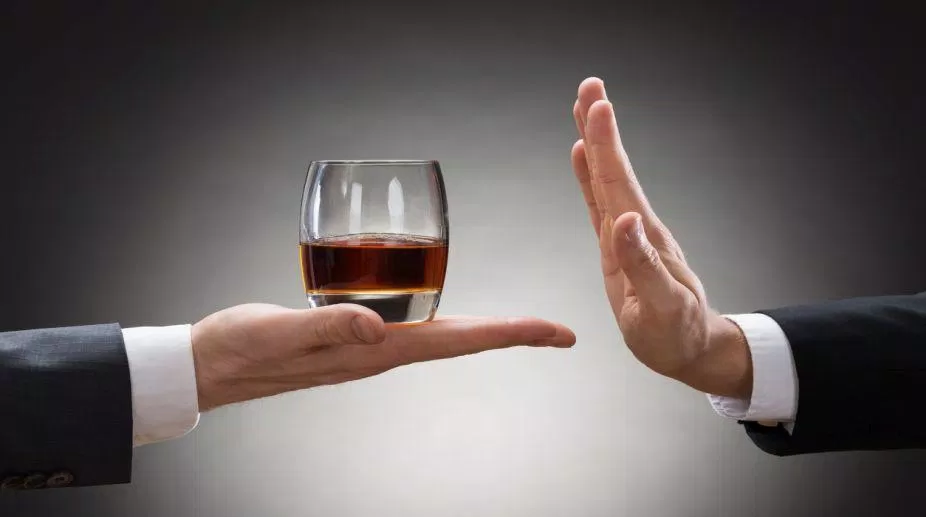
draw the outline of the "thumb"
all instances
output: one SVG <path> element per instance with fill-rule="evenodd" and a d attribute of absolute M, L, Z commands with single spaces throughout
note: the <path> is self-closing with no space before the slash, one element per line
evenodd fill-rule
<path fill-rule="evenodd" d="M 641 300 L 647 304 L 663 306 L 675 304 L 676 299 L 676 282 L 663 263 L 659 253 L 647 239 L 641 216 L 633 211 L 621 215 L 614 223 L 611 245 L 620 267 Z"/>
<path fill-rule="evenodd" d="M 354 344 L 374 344 L 382 342 L 385 338 L 385 325 L 381 317 L 369 308 L 353 304 L 336 304 L 334 305 L 298 311 L 306 345 L 310 348 L 322 346 Z"/>

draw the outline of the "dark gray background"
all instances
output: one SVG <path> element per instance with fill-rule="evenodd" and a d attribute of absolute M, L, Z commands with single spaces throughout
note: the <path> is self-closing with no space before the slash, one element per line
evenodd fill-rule
<path fill-rule="evenodd" d="M 573 350 L 509 350 L 397 370 L 373 379 L 245 404 L 205 415 L 198 430 L 182 439 L 137 450 L 133 485 L 17 494 L 0 498 L 0 515 L 137 516 L 614 516 L 916 515 L 925 503 L 926 455 L 909 451 L 774 458 L 753 447 L 738 426 L 715 415 L 702 395 L 648 372 L 625 349 L 602 291 L 596 246 L 567 158 L 576 133 L 570 114 L 577 84 L 591 74 L 605 79 L 629 153 L 652 203 L 677 235 L 715 305 L 729 313 L 846 296 L 926 290 L 922 158 L 922 31 L 912 13 L 804 7 L 746 8 L 742 2 L 682 9 L 648 2 L 425 5 L 335 2 L 322 7 L 281 3 L 171 5 L 8 2 L 3 7 L 2 143 L 0 328 L 9 329 L 118 321 L 125 326 L 188 323 L 222 307 L 255 300 L 304 307 L 297 261 L 298 204 L 308 160 L 341 158 L 424 158 L 441 160 L 448 190 L 453 242 L 442 313 L 541 315 L 574 327 L 579 341 Z"/>

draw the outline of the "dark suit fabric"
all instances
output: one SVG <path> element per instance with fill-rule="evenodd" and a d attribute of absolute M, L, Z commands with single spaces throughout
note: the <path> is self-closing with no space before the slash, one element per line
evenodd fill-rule
<path fill-rule="evenodd" d="M 926 448 L 926 347 L 926 292 L 915 295 L 858 298 L 760 311 L 774 319 L 786 334 L 792 350 L 798 381 L 798 404 L 793 433 L 789 434 L 782 426 L 770 427 L 744 422 L 749 437 L 764 451 L 781 456 L 834 451 Z"/>
<path fill-rule="evenodd" d="M 126 483 L 130 481 L 133 446 L 133 424 L 130 374 L 121 329 L 117 324 L 7 332 L 0 334 L 0 481 L 3 489 L 44 488 L 59 486 L 85 486 Z"/>

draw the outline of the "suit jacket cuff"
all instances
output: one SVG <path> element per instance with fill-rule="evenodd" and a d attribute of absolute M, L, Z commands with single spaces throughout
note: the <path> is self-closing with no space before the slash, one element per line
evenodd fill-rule
<path fill-rule="evenodd" d="M 138 446 L 180 437 L 194 429 L 199 421 L 198 397 L 191 339 L 191 325 L 177 325 L 164 327 L 140 327 L 124 329 L 123 334 L 131 378 L 133 409 L 133 429 L 134 445 Z"/>
<path fill-rule="evenodd" d="M 793 422 L 797 409 L 797 377 L 789 341 L 781 328 L 770 316 L 756 313 L 724 316 L 739 326 L 745 335 L 751 353 L 753 370 L 753 387 L 751 400 L 742 400 L 712 395 L 708 395 L 709 400 L 714 408 L 720 415 L 739 420 L 756 421 Z"/>

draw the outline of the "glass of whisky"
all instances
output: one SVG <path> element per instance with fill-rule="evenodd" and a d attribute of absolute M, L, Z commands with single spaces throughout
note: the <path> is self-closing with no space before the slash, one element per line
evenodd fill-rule
<path fill-rule="evenodd" d="M 319 307 L 342 303 L 352 303 L 367 307 L 379 314 L 386 323 L 422 323 L 432 320 L 439 304 L 447 267 L 449 234 L 446 195 L 439 162 L 424 160 L 346 160 L 342 161 L 313 161 L 309 167 L 301 204 L 300 254 L 304 288 L 310 307 Z"/>

